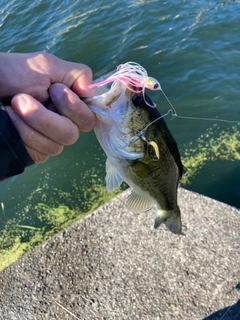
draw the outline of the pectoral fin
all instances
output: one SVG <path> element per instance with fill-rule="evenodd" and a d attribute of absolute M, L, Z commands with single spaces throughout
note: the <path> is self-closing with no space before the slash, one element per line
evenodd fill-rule
<path fill-rule="evenodd" d="M 172 232 L 176 234 L 182 234 L 182 226 L 180 212 L 179 208 L 178 207 L 174 210 L 168 210 L 170 211 L 165 210 L 161 210 L 161 209 L 157 211 L 157 214 L 155 219 L 154 228 L 158 228 L 160 225 L 160 224 L 164 222 L 168 229 Z"/>
<path fill-rule="evenodd" d="M 139 213 L 147 210 L 151 208 L 153 204 L 153 202 L 147 197 L 139 194 L 134 191 L 133 190 L 128 199 L 127 206 L 129 210 L 135 213 Z"/>
<path fill-rule="evenodd" d="M 107 159 L 106 164 L 106 187 L 108 192 L 112 192 L 120 186 L 123 181 L 118 171 L 111 163 L 109 159 Z"/>

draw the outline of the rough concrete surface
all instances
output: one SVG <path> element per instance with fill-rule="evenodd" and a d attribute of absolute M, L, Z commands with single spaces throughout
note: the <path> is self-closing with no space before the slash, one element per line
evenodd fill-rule
<path fill-rule="evenodd" d="M 9 267 L 0 273 L 0 319 L 32 319 L 82 319 L 175 319 L 236 320 L 240 318 L 240 211 L 224 204 L 180 188 L 179 193 L 179 203 L 182 213 L 185 236 L 177 236 L 166 230 L 164 225 L 157 230 L 153 230 L 154 210 L 139 214 L 128 212 L 126 207 L 127 191 L 95 211 L 89 216 L 79 221 L 36 248 Z"/>

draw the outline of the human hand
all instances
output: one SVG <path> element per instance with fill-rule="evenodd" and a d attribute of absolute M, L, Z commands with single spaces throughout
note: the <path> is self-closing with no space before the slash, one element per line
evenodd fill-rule
<path fill-rule="evenodd" d="M 54 56 L 43 53 L 37 53 L 33 54 L 11 54 L 10 61 L 11 70 L 7 73 L 7 68 L 5 67 L 5 77 L 4 87 L 1 91 L 1 96 L 9 97 L 13 97 L 11 104 L 6 108 L 25 145 L 28 152 L 34 162 L 39 163 L 46 161 L 49 156 L 58 154 L 62 151 L 64 146 L 72 144 L 78 139 L 79 131 L 89 131 L 95 126 L 95 116 L 83 101 L 79 97 L 88 97 L 93 95 L 93 91 L 88 89 L 92 76 L 91 70 L 87 66 L 61 60 Z M 50 101 L 45 106 L 40 102 Z"/>

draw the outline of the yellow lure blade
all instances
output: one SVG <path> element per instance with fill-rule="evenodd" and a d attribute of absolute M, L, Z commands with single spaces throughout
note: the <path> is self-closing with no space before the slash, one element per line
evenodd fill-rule
<path fill-rule="evenodd" d="M 154 161 L 158 161 L 160 159 L 160 155 L 158 145 L 153 141 L 148 141 L 147 144 L 147 152 L 150 159 Z"/>

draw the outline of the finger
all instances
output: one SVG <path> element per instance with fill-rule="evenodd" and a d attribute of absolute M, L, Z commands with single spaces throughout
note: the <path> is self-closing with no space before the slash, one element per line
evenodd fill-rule
<path fill-rule="evenodd" d="M 25 146 L 28 152 L 32 159 L 33 159 L 34 163 L 38 163 L 38 164 L 46 162 L 48 160 L 49 156 L 47 156 L 47 155 L 37 151 L 27 146 Z"/>
<path fill-rule="evenodd" d="M 81 131 L 87 132 L 93 129 L 96 123 L 96 119 L 95 115 L 83 101 L 79 99 L 79 98 L 74 92 L 64 85 L 59 83 L 60 84 L 54 84 L 50 87 L 49 91 L 51 99 L 54 105 L 58 112 L 68 118 L 76 124 Z"/>
<path fill-rule="evenodd" d="M 63 145 L 61 145 L 51 140 L 47 137 L 41 134 L 32 128 L 22 120 L 22 119 L 9 105 L 6 109 L 10 117 L 20 136 L 30 155 L 34 162 L 38 163 L 45 162 L 49 156 L 53 156 L 57 155 L 61 153 L 63 149 Z"/>
<path fill-rule="evenodd" d="M 47 109 L 40 103 L 30 96 L 25 94 L 19 94 L 12 99 L 12 107 L 14 110 L 28 126 L 36 131 L 61 145 L 70 145 L 76 142 L 79 136 L 79 131 L 77 126 L 69 119 L 63 116 L 53 112 Z"/>
<path fill-rule="evenodd" d="M 92 72 L 90 68 L 86 66 L 84 66 L 84 73 L 79 77 L 77 77 L 77 73 L 74 75 L 76 79 L 73 83 L 71 87 L 72 90 L 78 94 L 78 96 L 87 98 L 88 97 L 92 97 L 97 94 L 95 92 L 95 91 L 92 87 L 91 89 L 88 87 L 91 83 L 92 85 Z"/>
<path fill-rule="evenodd" d="M 73 90 L 75 93 L 81 97 L 92 97 L 95 93 L 94 89 L 89 89 L 88 87 L 92 82 L 92 70 L 87 65 L 83 64 L 75 63 L 67 61 L 64 61 L 54 56 L 47 54 L 44 55 L 48 61 L 52 60 L 50 64 L 49 62 L 50 70 L 51 83 L 62 83 Z"/>

